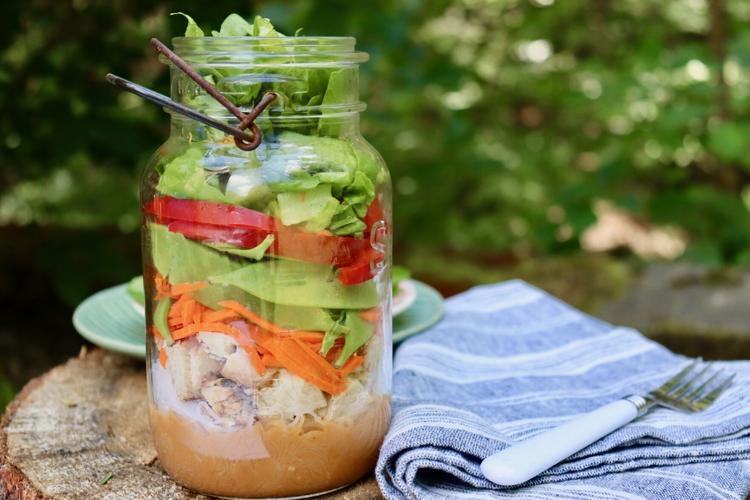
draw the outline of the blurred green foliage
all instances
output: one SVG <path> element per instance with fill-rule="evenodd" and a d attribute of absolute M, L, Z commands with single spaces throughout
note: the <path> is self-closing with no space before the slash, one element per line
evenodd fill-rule
<path fill-rule="evenodd" d="M 0 412 L 2 412 L 7 405 L 13 398 L 16 392 L 10 382 L 1 377 L 0 378 Z"/>
<path fill-rule="evenodd" d="M 595 221 L 594 202 L 605 199 L 647 221 L 679 227 L 691 238 L 687 257 L 709 264 L 750 263 L 750 157 L 744 140 L 750 133 L 750 5 L 745 0 L 593 0 L 589 2 L 542 0 L 389 0 L 376 3 L 303 0 L 292 2 L 41 0 L 7 1 L 0 24 L 0 97 L 3 111 L 0 121 L 0 225 L 54 225 L 81 228 L 117 225 L 124 232 L 137 230 L 137 171 L 168 133 L 168 118 L 157 108 L 106 84 L 103 77 L 108 70 L 167 93 L 168 75 L 147 44 L 151 35 L 165 39 L 183 32 L 184 20 L 167 15 L 172 11 L 187 11 L 206 28 L 216 27 L 229 11 L 268 16 L 286 34 L 302 26 L 305 34 L 354 35 L 372 60 L 362 67 L 362 97 L 370 107 L 363 117 L 363 132 L 385 157 L 393 174 L 396 197 L 396 237 L 400 247 L 430 248 L 473 254 L 510 253 L 516 255 L 559 253 L 578 250 L 580 234 Z"/>

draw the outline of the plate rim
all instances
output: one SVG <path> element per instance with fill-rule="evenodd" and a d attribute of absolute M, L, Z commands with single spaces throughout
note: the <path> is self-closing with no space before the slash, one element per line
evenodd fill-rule
<path fill-rule="evenodd" d="M 414 331 L 408 329 L 399 333 L 392 333 L 392 341 L 394 344 L 399 343 L 417 334 L 422 332 L 438 323 L 443 318 L 445 311 L 444 297 L 433 287 L 428 284 L 418 280 L 411 279 L 418 289 L 417 298 L 412 305 L 412 306 L 417 303 L 420 289 L 429 294 L 437 306 L 437 310 L 433 318 L 431 318 L 429 324 Z"/>
<path fill-rule="evenodd" d="M 137 344 L 112 338 L 108 336 L 104 336 L 95 332 L 82 323 L 81 315 L 87 306 L 99 296 L 119 292 L 121 288 L 126 292 L 127 283 L 118 285 L 101 290 L 84 299 L 75 309 L 72 318 L 73 326 L 82 337 L 96 345 L 134 357 L 145 358 L 146 352 L 146 344 Z"/>

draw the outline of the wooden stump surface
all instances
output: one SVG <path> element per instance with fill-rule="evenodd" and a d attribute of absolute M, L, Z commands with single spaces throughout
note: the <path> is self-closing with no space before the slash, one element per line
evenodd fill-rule
<path fill-rule="evenodd" d="M 0 498 L 23 499 L 51 498 L 60 499 L 117 498 L 190 499 L 205 498 L 179 486 L 160 467 L 152 442 L 149 427 L 144 363 L 97 349 L 92 351 L 83 350 L 79 356 L 31 381 L 7 408 L 0 424 Z M 321 498 L 362 500 L 382 498 L 375 479 L 371 476 L 348 488 Z"/>

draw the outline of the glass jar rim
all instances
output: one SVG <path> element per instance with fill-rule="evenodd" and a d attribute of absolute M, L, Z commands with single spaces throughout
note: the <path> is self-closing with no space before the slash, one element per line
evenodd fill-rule
<path fill-rule="evenodd" d="M 277 37 L 223 36 L 206 36 L 204 37 L 174 37 L 172 41 L 175 52 L 189 62 L 193 61 L 198 64 L 217 65 L 245 63 L 250 64 L 283 64 L 287 67 L 291 66 L 352 65 L 366 62 L 369 58 L 368 53 L 355 50 L 356 38 L 348 36 L 297 36 Z"/>

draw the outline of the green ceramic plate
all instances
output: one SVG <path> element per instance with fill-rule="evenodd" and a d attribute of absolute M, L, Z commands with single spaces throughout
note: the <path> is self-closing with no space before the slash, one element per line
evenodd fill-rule
<path fill-rule="evenodd" d="M 76 309 L 73 315 L 73 324 L 77 331 L 85 338 L 94 344 L 109 350 L 141 358 L 145 358 L 145 331 L 143 315 L 138 310 L 136 304 L 127 293 L 127 284 L 122 284 L 99 292 L 84 300 Z M 417 291 L 416 299 L 407 309 L 393 319 L 393 342 L 397 343 L 424 330 L 439 321 L 443 314 L 443 300 L 439 293 L 428 285 L 410 279 Z"/>

